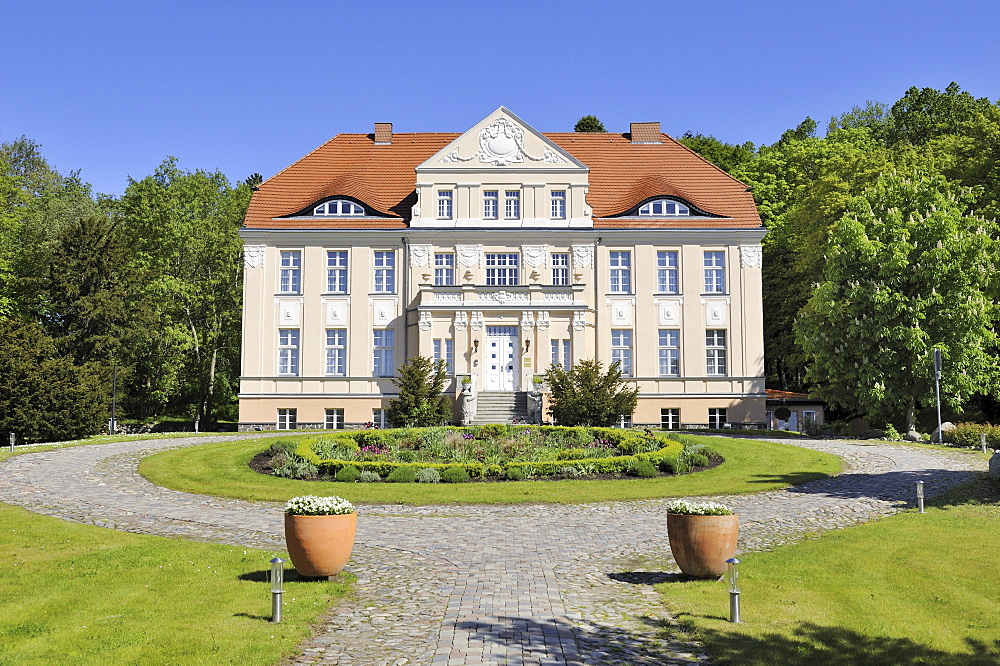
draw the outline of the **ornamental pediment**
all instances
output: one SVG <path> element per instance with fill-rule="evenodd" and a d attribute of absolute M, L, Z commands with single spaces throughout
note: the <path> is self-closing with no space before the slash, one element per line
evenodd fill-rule
<path fill-rule="evenodd" d="M 416 168 L 416 172 L 441 171 L 478 171 L 487 170 L 492 172 L 515 169 L 521 171 L 525 169 L 544 171 L 554 169 L 586 172 L 587 168 L 557 145 L 523 121 L 504 107 L 500 107 L 480 122 Z"/>

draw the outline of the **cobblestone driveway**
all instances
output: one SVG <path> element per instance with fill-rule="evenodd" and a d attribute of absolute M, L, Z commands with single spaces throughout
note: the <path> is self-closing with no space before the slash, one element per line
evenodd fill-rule
<path fill-rule="evenodd" d="M 651 585 L 676 571 L 666 542 L 665 499 L 578 505 L 404 507 L 377 505 L 360 506 L 357 545 L 347 569 L 360 577 L 357 601 L 332 609 L 295 663 L 362 664 L 676 664 L 708 661 L 696 645 L 656 637 L 666 616 Z M 167 490 L 149 483 L 135 473 L 139 458 L 157 450 L 234 438 L 182 438 L 86 446 L 18 456 L 0 465 L 0 500 L 64 519 L 123 530 L 279 550 L 283 548 L 281 505 L 210 498 Z M 765 549 L 821 531 L 843 527 L 896 512 L 912 501 L 915 481 L 924 480 L 928 497 L 968 479 L 986 466 L 976 457 L 905 447 L 844 442 L 787 440 L 791 444 L 834 453 L 846 460 L 849 470 L 837 477 L 759 495 L 715 498 L 733 506 L 741 515 L 740 551 Z"/>

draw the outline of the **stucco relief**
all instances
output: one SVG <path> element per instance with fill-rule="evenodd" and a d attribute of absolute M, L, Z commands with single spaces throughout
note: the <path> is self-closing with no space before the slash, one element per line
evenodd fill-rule
<path fill-rule="evenodd" d="M 347 303 L 343 302 L 325 302 L 326 312 L 326 325 L 347 325 Z"/>
<path fill-rule="evenodd" d="M 521 323 L 521 327 L 525 329 L 529 329 L 534 328 L 535 324 L 533 312 L 529 311 L 523 311 L 522 314 Z"/>
<path fill-rule="evenodd" d="M 658 319 L 659 325 L 668 326 L 680 326 L 680 318 L 681 304 L 679 300 L 659 300 L 657 303 Z"/>
<path fill-rule="evenodd" d="M 462 331 L 466 330 L 469 324 L 468 319 L 468 314 L 465 312 L 456 312 L 454 318 L 453 325 L 456 331 Z"/>
<path fill-rule="evenodd" d="M 545 311 L 539 311 L 537 314 L 535 323 L 536 327 L 540 330 L 548 330 L 550 323 L 549 312 Z"/>
<path fill-rule="evenodd" d="M 528 266 L 535 267 L 543 266 L 546 260 L 548 249 L 548 245 L 521 245 L 521 252 L 524 264 Z"/>
<path fill-rule="evenodd" d="M 419 320 L 418 325 L 419 329 L 423 331 L 427 331 L 431 329 L 432 325 L 432 314 L 428 311 L 420 311 L 419 316 Z"/>
<path fill-rule="evenodd" d="M 476 245 L 456 245 L 456 254 L 461 265 L 471 267 L 480 265 L 483 246 L 476 243 Z"/>
<path fill-rule="evenodd" d="M 728 301 L 719 299 L 721 300 L 704 300 L 705 310 L 705 320 L 707 325 L 718 326 L 723 326 L 727 325 L 728 317 Z"/>
<path fill-rule="evenodd" d="M 279 304 L 279 325 L 284 326 L 298 326 L 300 322 L 301 303 L 297 301 L 281 301 Z"/>
<path fill-rule="evenodd" d="M 506 117 L 500 116 L 479 132 L 479 150 L 475 156 L 479 158 L 480 163 L 496 166 L 503 166 L 522 163 L 527 160 L 552 164 L 561 164 L 567 162 L 560 154 L 546 146 L 541 156 L 534 156 L 526 151 L 524 145 L 524 130 Z M 453 164 L 471 161 L 474 157 L 462 157 L 458 149 L 454 149 L 440 160 L 442 164 Z"/>
<path fill-rule="evenodd" d="M 244 245 L 244 262 L 246 268 L 256 268 L 262 265 L 265 255 L 265 245 Z"/>
<path fill-rule="evenodd" d="M 372 299 L 371 302 L 373 310 L 372 316 L 374 325 L 381 326 L 389 325 L 394 318 L 396 304 L 394 300 L 378 300 Z"/>
<path fill-rule="evenodd" d="M 461 303 L 463 300 L 462 293 L 458 292 L 436 292 L 433 298 L 435 302 L 444 303 Z"/>
<path fill-rule="evenodd" d="M 572 325 L 574 330 L 580 331 L 585 329 L 586 325 L 586 312 L 582 311 L 578 311 L 574 313 Z"/>
<path fill-rule="evenodd" d="M 744 268 L 754 268 L 761 267 L 762 263 L 762 246 L 758 245 L 745 245 L 740 247 L 740 251 L 741 263 Z"/>
<path fill-rule="evenodd" d="M 574 300 L 572 292 L 545 292 L 542 296 L 542 301 L 549 303 L 572 304 Z"/>
<path fill-rule="evenodd" d="M 629 299 L 616 299 L 607 301 L 611 309 L 611 313 L 612 325 L 632 325 L 632 301 Z"/>
<path fill-rule="evenodd" d="M 495 292 L 483 292 L 477 293 L 477 300 L 487 302 L 495 302 L 503 305 L 509 302 L 526 303 L 530 300 L 527 293 L 516 293 L 502 290 Z"/>
<path fill-rule="evenodd" d="M 473 330 L 482 330 L 484 323 L 483 311 L 473 311 L 470 325 Z"/>
<path fill-rule="evenodd" d="M 573 262 L 575 267 L 585 268 L 590 266 L 593 258 L 593 251 L 594 249 L 592 245 L 572 245 Z"/>
<path fill-rule="evenodd" d="M 412 267 L 425 266 L 429 264 L 432 250 L 432 245 L 428 244 L 415 244 L 409 246 L 409 252 L 410 266 Z"/>

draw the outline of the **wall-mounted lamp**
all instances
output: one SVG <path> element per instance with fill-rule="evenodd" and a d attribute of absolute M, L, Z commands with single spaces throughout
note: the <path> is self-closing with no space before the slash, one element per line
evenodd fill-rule
<path fill-rule="evenodd" d="M 479 344 L 479 340 L 474 338 L 473 343 L 473 351 L 474 353 L 478 352 Z"/>
<path fill-rule="evenodd" d="M 531 343 L 531 342 L 532 341 L 528 340 L 525 343 L 525 348 L 524 350 L 526 354 L 530 349 Z"/>

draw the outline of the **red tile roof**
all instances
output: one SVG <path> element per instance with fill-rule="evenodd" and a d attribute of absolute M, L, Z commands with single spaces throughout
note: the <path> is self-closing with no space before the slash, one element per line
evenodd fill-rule
<path fill-rule="evenodd" d="M 816 399 L 811 399 L 808 394 L 802 393 L 783 391 L 771 389 L 766 389 L 766 400 L 781 400 L 804 401 L 810 401 L 820 403 L 824 401 Z"/>
<path fill-rule="evenodd" d="M 254 194 L 245 221 L 247 228 L 405 228 L 415 201 L 415 168 L 461 134 L 453 133 L 393 133 L 391 145 L 376 145 L 372 134 L 339 134 L 263 183 Z M 593 210 L 594 228 L 757 228 L 762 226 L 753 201 L 744 185 L 665 134 L 660 134 L 662 144 L 633 144 L 628 135 L 609 133 L 574 133 L 545 133 L 548 138 L 590 168 L 588 202 Z M 340 195 L 356 198 L 387 218 L 341 219 L 281 219 L 299 212 L 323 198 Z M 678 197 L 718 218 L 616 218 L 647 198 L 661 195 Z"/>

